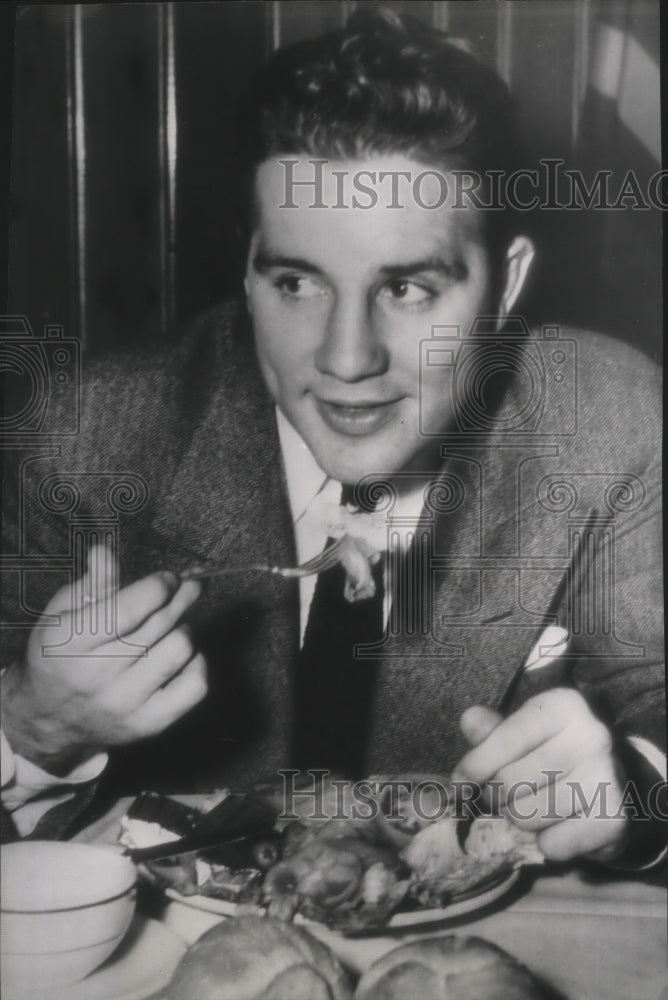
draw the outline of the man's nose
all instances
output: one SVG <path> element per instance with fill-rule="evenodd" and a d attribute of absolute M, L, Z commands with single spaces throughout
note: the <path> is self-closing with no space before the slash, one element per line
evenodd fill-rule
<path fill-rule="evenodd" d="M 388 363 L 388 351 L 380 333 L 372 321 L 366 303 L 342 300 L 336 303 L 330 314 L 315 356 L 315 364 L 319 371 L 345 382 L 353 382 L 381 374 L 386 370 Z"/>

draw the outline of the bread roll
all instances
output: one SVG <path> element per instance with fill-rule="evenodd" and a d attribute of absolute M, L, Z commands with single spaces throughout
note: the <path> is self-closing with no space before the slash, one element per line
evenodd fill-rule
<path fill-rule="evenodd" d="M 350 1000 L 351 996 L 346 975 L 336 956 L 324 945 L 302 928 L 267 918 L 249 915 L 227 920 L 211 929 L 190 947 L 165 994 L 166 1000 L 297 1000 Z"/>
<path fill-rule="evenodd" d="M 542 986 L 523 965 L 494 945 L 480 938 L 446 935 L 405 944 L 384 955 L 371 966 L 360 979 L 355 995 L 355 1000 L 408 1000 L 413 997 L 422 1000 L 546 1000 L 553 995 Z"/>

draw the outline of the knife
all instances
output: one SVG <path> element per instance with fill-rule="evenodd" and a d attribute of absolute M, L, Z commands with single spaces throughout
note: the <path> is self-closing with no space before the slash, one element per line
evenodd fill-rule
<path fill-rule="evenodd" d="M 141 848 L 126 848 L 124 852 L 134 863 L 161 859 L 183 854 L 189 854 L 208 849 L 217 848 L 239 843 L 262 836 L 273 836 L 276 832 L 272 825 L 263 822 L 250 825 L 246 824 L 224 832 L 212 830 L 195 831 L 176 840 Z"/>
<path fill-rule="evenodd" d="M 579 538 L 578 543 L 573 552 L 568 568 L 562 576 L 545 613 L 548 618 L 556 615 L 570 585 L 574 592 L 578 595 L 587 570 L 587 537 L 594 527 L 598 519 L 598 510 L 592 510 Z M 521 664 L 512 676 L 497 709 L 500 714 L 505 716 L 508 712 L 520 682 L 525 673 L 532 669 L 528 661 Z M 547 645 L 542 636 L 536 646 Z M 558 655 L 563 655 L 565 646 L 562 644 Z M 556 660 L 558 654 L 552 654 Z"/>

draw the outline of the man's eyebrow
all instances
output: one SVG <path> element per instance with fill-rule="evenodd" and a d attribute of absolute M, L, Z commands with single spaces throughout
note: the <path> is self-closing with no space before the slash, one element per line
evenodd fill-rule
<path fill-rule="evenodd" d="M 385 265 L 380 268 L 381 272 L 391 278 L 398 278 L 407 277 L 424 272 L 433 271 L 439 272 L 449 277 L 463 277 L 469 272 L 466 266 L 461 260 L 456 259 L 449 263 L 437 256 L 433 256 L 417 260 L 399 264 Z"/>
<path fill-rule="evenodd" d="M 458 258 L 449 263 L 439 256 L 431 256 L 413 261 L 395 264 L 382 265 L 378 270 L 385 276 L 391 278 L 403 278 L 424 272 L 435 271 L 451 278 L 462 279 L 469 273 L 465 263 Z M 322 276 L 324 272 L 316 265 L 306 259 L 284 255 L 260 249 L 253 258 L 253 267 L 259 273 L 263 274 L 273 268 L 279 267 L 299 271 L 303 273 Z"/>
<path fill-rule="evenodd" d="M 287 268 L 310 274 L 322 275 L 321 269 L 312 263 L 302 258 L 286 256 L 265 251 L 259 250 L 255 255 L 252 262 L 254 269 L 260 273 L 265 273 L 271 269 L 277 267 Z"/>

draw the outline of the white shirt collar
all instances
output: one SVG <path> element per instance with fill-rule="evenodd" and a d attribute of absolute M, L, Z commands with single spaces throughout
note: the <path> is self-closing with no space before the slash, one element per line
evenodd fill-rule
<path fill-rule="evenodd" d="M 328 501 L 337 503 L 341 492 L 341 484 L 327 476 L 318 464 L 305 442 L 279 408 L 275 407 L 280 445 L 282 453 L 293 523 L 298 525 L 317 495 L 324 494 Z M 423 490 L 430 477 L 426 477 L 423 483 L 418 480 L 405 494 L 399 496 L 393 514 L 404 516 L 410 515 L 418 516 L 423 506 Z"/>
<path fill-rule="evenodd" d="M 333 482 L 319 466 L 305 442 L 278 407 L 276 407 L 277 422 L 280 445 L 282 453 L 292 517 L 295 524 L 301 519 L 314 499 L 328 484 Z M 336 495 L 340 496 L 340 484 L 335 484 L 338 488 Z"/>
<path fill-rule="evenodd" d="M 330 478 L 320 467 L 304 441 L 277 406 L 276 408 L 277 425 L 294 528 L 297 561 L 301 563 L 313 557 L 322 550 L 327 538 L 325 526 L 318 517 L 312 518 L 315 497 L 337 505 L 341 495 L 341 484 Z M 411 519 L 417 524 L 422 509 L 424 483 L 418 483 L 397 500 L 393 513 L 405 521 L 404 527 L 397 529 L 402 546 L 409 544 L 412 536 Z M 301 637 L 303 641 L 311 602 L 315 588 L 316 576 L 299 578 Z M 384 621 L 388 620 L 392 586 L 387 565 L 386 573 Z"/>

